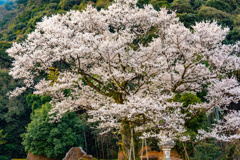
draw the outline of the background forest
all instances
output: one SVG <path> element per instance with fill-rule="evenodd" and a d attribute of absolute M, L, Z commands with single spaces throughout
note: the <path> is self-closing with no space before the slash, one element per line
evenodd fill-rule
<path fill-rule="evenodd" d="M 107 7 L 113 0 L 15 0 L 11 0 L 7 2 L 6 0 L 0 0 L 0 160 L 8 160 L 12 158 L 21 158 L 26 157 L 26 152 L 31 151 L 35 154 L 41 155 L 45 155 L 52 158 L 62 159 L 72 146 L 82 146 L 84 150 L 96 157 L 106 159 L 112 159 L 116 158 L 119 150 L 117 143 L 119 137 L 113 135 L 99 136 L 97 130 L 91 129 L 95 125 L 86 123 L 87 116 L 84 110 L 75 113 L 67 114 L 59 124 L 48 124 L 49 115 L 47 114 L 50 109 L 48 102 L 52 99 L 46 96 L 41 97 L 33 95 L 31 90 L 29 90 L 19 97 L 10 100 L 6 94 L 18 86 L 21 86 L 22 82 L 13 80 L 8 74 L 12 60 L 5 51 L 10 47 L 12 42 L 20 42 L 26 39 L 27 35 L 33 31 L 37 22 L 41 21 L 43 16 L 49 16 L 57 13 L 62 14 L 69 10 L 81 10 L 85 8 L 87 4 L 91 4 L 99 10 Z M 224 27 L 228 26 L 231 30 L 224 41 L 225 44 L 232 44 L 240 40 L 240 0 L 139 0 L 138 4 L 140 8 L 145 4 L 152 4 L 157 11 L 162 7 L 177 11 L 178 16 L 185 26 L 189 28 L 196 22 L 206 20 L 215 20 Z M 184 158 L 191 157 L 191 159 L 216 159 L 231 159 L 239 153 L 240 148 L 239 143 L 227 144 L 218 144 L 214 140 L 196 144 L 190 143 L 182 144 L 177 144 L 177 148 Z M 202 100 L 197 97 L 191 97 L 191 95 L 185 95 L 181 97 L 176 97 L 178 101 L 188 104 L 195 103 L 193 102 Z M 207 118 L 203 117 L 194 124 L 197 130 L 197 123 L 211 124 L 211 116 L 218 116 L 216 115 L 211 115 Z M 152 148 L 157 150 L 158 148 L 155 143 L 150 141 Z M 240 106 L 230 106 L 233 108 L 240 110 Z M 200 93 L 199 97 L 203 97 L 205 93 Z M 186 148 L 184 151 L 180 148 Z M 238 75 L 238 72 L 234 73 Z"/>

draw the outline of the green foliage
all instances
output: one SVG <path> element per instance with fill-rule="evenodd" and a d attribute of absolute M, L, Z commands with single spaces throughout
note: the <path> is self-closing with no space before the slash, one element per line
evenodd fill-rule
<path fill-rule="evenodd" d="M 233 160 L 237 159 L 236 160 L 240 158 L 240 141 L 238 140 L 233 141 L 235 142 L 228 143 L 228 144 L 225 148 L 223 153 L 221 157 L 221 160 Z"/>
<path fill-rule="evenodd" d="M 164 8 L 165 7 L 169 9 L 170 9 L 170 3 L 168 1 L 164 0 L 161 1 L 157 0 L 151 0 L 150 3 L 150 4 L 154 5 L 153 6 L 156 10 L 160 10 L 160 8 Z"/>
<path fill-rule="evenodd" d="M 138 0 L 137 5 L 138 7 L 143 8 L 143 7 L 145 4 L 149 4 L 150 0 Z"/>
<path fill-rule="evenodd" d="M 4 131 L 2 130 L 0 130 L 0 145 L 5 143 L 7 142 L 3 139 L 7 136 L 5 134 L 4 136 L 2 132 Z"/>
<path fill-rule="evenodd" d="M 216 8 L 205 6 L 204 5 L 199 9 L 198 14 L 198 16 L 203 17 L 206 19 L 220 19 L 218 20 L 230 19 L 230 14 L 227 13 L 220 10 L 217 10 Z"/>
<path fill-rule="evenodd" d="M 195 25 L 195 22 L 201 21 L 198 19 L 200 19 L 196 14 L 188 13 L 184 13 L 182 14 L 178 14 L 179 17 L 181 22 L 184 23 L 184 24 L 186 27 L 191 28 L 192 25 Z"/>
<path fill-rule="evenodd" d="M 62 0 L 59 4 L 59 6 L 58 4 L 59 8 L 64 9 L 62 10 L 67 10 L 71 9 L 71 8 L 73 5 L 72 0 Z"/>
<path fill-rule="evenodd" d="M 111 1 L 113 0 L 97 0 L 96 6 L 94 6 L 98 9 L 96 10 L 100 10 L 102 8 L 106 8 L 110 3 L 111 5 Z"/>
<path fill-rule="evenodd" d="M 82 1 L 78 7 L 78 11 L 79 9 L 80 11 L 86 8 L 87 4 L 86 0 L 82 0 Z"/>
<path fill-rule="evenodd" d="M 235 27 L 237 28 L 233 28 L 233 30 L 229 32 L 229 33 L 226 38 L 224 42 L 226 44 L 233 44 L 240 40 L 240 27 Z"/>
<path fill-rule="evenodd" d="M 17 35 L 15 34 L 9 34 L 6 39 L 8 41 L 12 41 L 17 38 Z"/>
<path fill-rule="evenodd" d="M 23 139 L 23 143 L 26 152 L 31 152 L 36 155 L 45 155 L 49 158 L 53 158 L 62 159 L 71 147 L 76 146 L 82 146 L 84 140 L 83 137 L 83 125 L 80 120 L 75 113 L 69 113 L 64 116 L 59 123 L 49 123 L 50 118 L 48 113 L 51 107 L 48 103 L 47 103 L 40 108 L 41 109 L 36 109 L 33 116 L 31 117 L 32 121 L 27 128 L 27 132 L 21 135 Z"/>
<path fill-rule="evenodd" d="M 19 30 L 21 30 L 25 27 L 28 26 L 24 23 L 21 22 L 12 27 L 12 31 L 15 32 Z"/>
<path fill-rule="evenodd" d="M 1 145 L 0 146 L 0 153 L 1 157 L 0 158 L 1 160 L 8 159 L 8 160 L 15 157 L 25 157 L 26 155 L 24 151 L 24 148 L 21 144 L 22 139 L 20 138 L 20 134 L 24 133 L 24 129 L 26 125 L 30 122 L 30 113 L 31 111 L 27 106 L 25 99 L 25 96 L 30 92 L 26 92 L 21 96 L 9 100 L 9 98 L 6 94 L 10 91 L 17 87 L 21 85 L 21 81 L 14 81 L 11 76 L 8 75 L 8 70 L 1 69 L 0 72 L 0 119 L 1 129 L 3 129 L 2 134 L 7 136 L 3 139 L 7 142 Z"/>
<path fill-rule="evenodd" d="M 11 66 L 12 60 L 5 51 L 7 49 L 11 47 L 11 43 L 4 42 L 0 42 L 0 68 L 10 68 Z"/>
<path fill-rule="evenodd" d="M 171 7 L 170 3 L 174 0 L 138 0 L 138 4 L 137 2 L 138 7 L 143 8 L 143 6 L 149 4 L 153 5 L 153 6 L 156 10 L 160 10 L 160 8 L 164 8 L 165 7 L 169 9 L 170 9 L 170 5 Z"/>
<path fill-rule="evenodd" d="M 62 9 L 63 10 L 68 10 L 73 9 L 71 8 L 75 5 L 79 5 L 81 2 L 81 0 L 61 0 L 58 5 L 58 7 Z"/>
<path fill-rule="evenodd" d="M 238 15 L 232 16 L 232 22 L 233 20 L 234 29 L 236 27 L 240 27 L 240 14 L 236 14 Z"/>
<path fill-rule="evenodd" d="M 59 73 L 58 68 L 50 67 L 49 71 L 50 70 L 48 77 L 47 75 L 47 79 L 50 80 L 51 80 L 50 86 L 51 85 L 52 87 L 54 83 L 57 82 L 58 77 Z"/>
<path fill-rule="evenodd" d="M 194 138 L 197 134 L 198 130 L 202 128 L 206 128 L 207 127 L 206 124 L 207 118 L 205 113 L 202 113 L 192 118 L 191 120 L 187 121 L 186 122 L 185 126 L 189 135 L 194 139 Z M 185 93 L 181 95 L 177 94 L 176 95 L 173 100 L 177 102 L 179 102 L 183 103 L 183 107 L 186 109 L 182 111 L 188 115 L 189 114 L 187 108 L 192 104 L 201 103 L 201 99 L 196 95 L 189 93 Z"/>
<path fill-rule="evenodd" d="M 59 0 L 50 0 L 50 3 L 59 3 L 61 1 Z"/>
<path fill-rule="evenodd" d="M 46 103 L 51 101 L 51 97 L 49 96 L 42 96 L 30 94 L 30 95 L 27 96 L 26 99 L 28 105 L 32 110 L 33 111 L 36 109 L 40 109 L 42 105 Z"/>
<path fill-rule="evenodd" d="M 206 6 L 209 6 L 225 12 L 232 12 L 233 10 L 233 8 L 227 3 L 222 0 L 208 0 L 206 4 Z"/>
<path fill-rule="evenodd" d="M 221 154 L 222 153 L 221 148 L 217 146 L 213 143 L 201 142 L 203 143 L 200 143 L 194 147 L 195 151 L 195 153 L 194 157 L 191 158 L 191 160 L 209 160 L 218 159 L 218 158 Z"/>
<path fill-rule="evenodd" d="M 199 8 L 206 3 L 206 0 L 194 0 L 193 5 L 194 10 L 198 9 Z"/>
<path fill-rule="evenodd" d="M 183 103 L 183 107 L 188 107 L 188 105 L 193 104 L 200 103 L 201 101 L 201 99 L 195 95 L 190 93 L 183 93 L 182 95 L 176 94 L 175 98 L 174 96 L 174 101 L 180 102 Z"/>
<path fill-rule="evenodd" d="M 177 10 L 177 13 L 192 13 L 193 11 L 191 6 L 190 3 L 189 3 L 185 0 L 174 0 L 172 3 L 171 8 L 172 6 L 172 10 Z"/>
<path fill-rule="evenodd" d="M 49 3 L 45 9 L 46 10 L 51 10 L 49 9 L 57 10 L 58 6 L 58 4 L 56 3 Z"/>
<path fill-rule="evenodd" d="M 233 10 L 237 9 L 238 5 L 238 2 L 236 2 L 240 0 L 221 0 L 223 1 L 229 5 L 231 6 L 232 10 Z"/>

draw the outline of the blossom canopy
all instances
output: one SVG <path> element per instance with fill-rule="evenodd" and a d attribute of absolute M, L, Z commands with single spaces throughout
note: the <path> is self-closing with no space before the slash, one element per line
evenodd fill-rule
<path fill-rule="evenodd" d="M 35 88 L 34 94 L 45 95 L 50 95 L 52 99 L 51 103 L 53 107 L 51 113 L 56 113 L 54 120 L 60 119 L 64 113 L 82 108 L 87 109 L 89 114 L 93 117 L 90 121 L 100 121 L 100 127 L 106 132 L 113 128 L 121 129 L 123 122 L 134 125 L 135 131 L 141 132 L 143 137 L 155 137 L 161 141 L 174 140 L 186 141 L 190 138 L 185 134 L 186 130 L 185 123 L 200 113 L 213 112 L 215 107 L 221 110 L 228 110 L 226 106 L 233 102 L 237 103 L 240 99 L 240 91 L 239 82 L 233 77 L 228 77 L 229 73 L 240 69 L 239 44 L 231 45 L 223 45 L 222 42 L 230 29 L 219 26 L 216 22 L 198 22 L 190 30 L 183 25 L 176 16 L 175 12 L 163 8 L 157 12 L 151 5 L 147 5 L 142 8 L 136 7 L 137 0 L 117 0 L 106 9 L 98 11 L 90 5 L 82 12 L 72 10 L 62 15 L 58 14 L 51 17 L 44 17 L 42 22 L 37 23 L 36 28 L 23 43 L 13 43 L 13 47 L 7 50 L 10 56 L 15 59 L 10 74 L 16 79 L 24 79 L 24 86 L 11 92 L 10 96 L 16 96 L 29 87 Z M 238 139 L 240 135 L 235 132 L 240 130 L 239 117 L 239 111 L 227 111 L 229 112 L 219 124 L 224 131 L 231 128 L 231 132 L 222 133 L 218 126 L 209 133 L 201 129 L 199 138 L 214 137 L 224 140 Z M 182 103 L 173 101 L 175 94 L 188 92 L 194 94 L 202 91 L 204 85 L 207 91 L 206 102 L 197 103 L 184 107 Z M 42 78 L 36 85 L 33 80 L 38 77 Z M 223 124 L 230 124 L 229 126 Z"/>

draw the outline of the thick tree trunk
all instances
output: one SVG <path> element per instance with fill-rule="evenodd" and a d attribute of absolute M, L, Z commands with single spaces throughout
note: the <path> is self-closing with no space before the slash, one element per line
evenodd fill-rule
<path fill-rule="evenodd" d="M 121 146 L 124 154 L 125 160 L 129 159 L 128 158 L 128 156 L 130 152 L 131 136 L 130 126 L 129 122 L 125 121 L 122 121 L 121 124 L 121 128 L 120 132 L 122 136 L 122 139 Z"/>
<path fill-rule="evenodd" d="M 131 144 L 131 122 L 127 121 L 122 121 L 121 123 L 121 127 L 120 131 L 122 138 L 121 144 L 121 148 L 123 152 L 124 156 L 124 159 L 127 160 L 129 159 L 129 156 L 131 149 L 130 150 Z M 124 98 L 123 99 L 124 95 L 120 93 L 118 94 L 114 97 L 115 102 L 119 104 L 123 104 Z M 136 142 L 134 137 L 133 136 L 133 141 L 134 145 L 133 145 L 135 150 L 135 154 L 134 156 L 132 151 L 131 154 L 131 159 L 134 160 L 134 157 L 136 157 L 137 149 L 136 151 L 137 147 L 137 146 L 135 142 Z"/>
<path fill-rule="evenodd" d="M 124 155 L 125 160 L 128 160 L 129 158 L 130 150 L 131 152 L 131 159 L 134 160 L 134 157 L 137 158 L 137 142 L 135 137 L 133 135 L 133 145 L 135 154 L 133 154 L 133 149 L 132 147 L 132 151 L 130 147 L 131 147 L 131 125 L 129 121 L 122 121 L 121 124 L 121 129 L 120 131 L 122 136 L 122 140 L 121 145 Z"/>

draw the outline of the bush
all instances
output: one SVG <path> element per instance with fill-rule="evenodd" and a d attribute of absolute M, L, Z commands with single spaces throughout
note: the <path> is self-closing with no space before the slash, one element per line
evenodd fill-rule
<path fill-rule="evenodd" d="M 234 141 L 229 143 L 225 146 L 223 156 L 222 154 L 221 160 L 239 160 L 240 158 L 240 140 L 236 140 Z"/>
<path fill-rule="evenodd" d="M 215 145 L 212 141 L 212 143 L 201 142 L 203 143 L 200 143 L 194 147 L 196 152 L 194 157 L 191 158 L 191 160 L 211 160 L 218 159 L 219 155 L 220 156 L 222 152 L 220 147 L 216 146 Z"/>
<path fill-rule="evenodd" d="M 51 107 L 48 102 L 39 109 L 35 110 L 31 117 L 32 121 L 27 128 L 27 133 L 22 134 L 21 136 L 23 139 L 23 144 L 26 152 L 31 152 L 36 155 L 44 155 L 50 158 L 62 159 L 70 148 L 74 146 L 80 146 L 84 143 L 83 132 L 83 125 L 80 120 L 75 113 L 69 113 L 64 116 L 59 123 L 49 123 L 49 115 L 48 113 Z"/>

